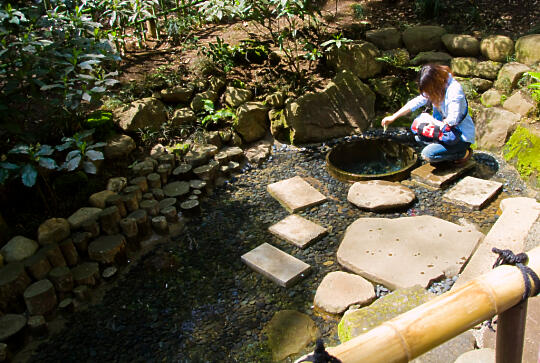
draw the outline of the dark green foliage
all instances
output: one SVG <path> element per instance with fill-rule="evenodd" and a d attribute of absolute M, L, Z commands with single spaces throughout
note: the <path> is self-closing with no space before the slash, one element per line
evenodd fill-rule
<path fill-rule="evenodd" d="M 97 139 L 102 140 L 106 139 L 114 133 L 114 127 L 113 116 L 112 112 L 108 111 L 99 110 L 89 115 L 87 119 L 83 123 L 83 128 L 88 129 L 94 129 L 95 131 L 94 135 Z"/>

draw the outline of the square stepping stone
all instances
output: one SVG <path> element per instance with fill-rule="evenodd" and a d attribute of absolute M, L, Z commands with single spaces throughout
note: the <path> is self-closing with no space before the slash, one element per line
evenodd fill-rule
<path fill-rule="evenodd" d="M 494 181 L 485 180 L 469 176 L 467 176 L 444 194 L 443 199 L 462 205 L 475 210 L 479 210 L 502 189 L 502 183 Z"/>
<path fill-rule="evenodd" d="M 324 202 L 327 198 L 299 176 L 295 176 L 295 177 L 271 184 L 266 187 L 272 197 L 279 201 L 280 204 L 286 208 L 289 212 L 293 213 L 310 207 Z"/>
<path fill-rule="evenodd" d="M 269 227 L 269 232 L 289 242 L 302 249 L 306 248 L 309 243 L 313 242 L 327 233 L 327 229 L 298 215 L 292 214 L 281 221 Z"/>
<path fill-rule="evenodd" d="M 436 167 L 429 163 L 427 163 L 416 169 L 411 172 L 411 179 L 421 185 L 426 185 L 437 189 L 441 189 L 464 174 L 466 172 L 475 166 L 475 163 L 472 159 L 461 165 L 452 165 L 438 166 Z"/>
<path fill-rule="evenodd" d="M 267 243 L 263 244 L 241 256 L 241 260 L 252 269 L 262 274 L 283 287 L 290 287 L 307 274 L 311 266 L 292 256 Z"/>

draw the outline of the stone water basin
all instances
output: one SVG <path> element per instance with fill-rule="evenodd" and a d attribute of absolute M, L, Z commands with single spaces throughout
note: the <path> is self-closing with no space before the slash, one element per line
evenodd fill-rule
<path fill-rule="evenodd" d="M 408 177 L 412 168 L 417 164 L 418 156 L 413 148 L 387 139 L 369 139 L 358 139 L 337 145 L 329 151 L 326 157 L 326 161 L 328 170 L 331 175 L 338 180 L 351 183 L 357 181 L 379 179 L 394 181 L 399 181 Z"/>

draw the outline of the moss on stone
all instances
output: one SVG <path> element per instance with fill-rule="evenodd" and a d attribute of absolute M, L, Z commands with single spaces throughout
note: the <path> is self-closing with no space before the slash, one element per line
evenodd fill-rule
<path fill-rule="evenodd" d="M 505 145 L 503 151 L 505 160 L 513 163 L 518 171 L 521 177 L 529 182 L 536 187 L 540 186 L 540 137 L 534 134 L 527 128 L 519 126 Z"/>
<path fill-rule="evenodd" d="M 405 289 L 399 289 L 377 300 L 371 305 L 361 309 L 350 311 L 345 313 L 338 326 L 338 335 L 341 342 L 343 343 L 374 328 L 382 323 L 416 307 L 430 300 L 434 295 L 428 292 L 418 285 L 413 287 Z"/>

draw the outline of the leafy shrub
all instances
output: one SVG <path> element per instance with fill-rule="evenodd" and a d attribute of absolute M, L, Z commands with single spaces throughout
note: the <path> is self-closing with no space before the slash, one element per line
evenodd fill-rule
<path fill-rule="evenodd" d="M 83 123 L 83 128 L 88 129 L 95 129 L 95 137 L 100 140 L 108 138 L 114 131 L 113 114 L 109 111 L 99 110 L 89 115 L 87 119 Z"/>
<path fill-rule="evenodd" d="M 93 143 L 87 139 L 94 133 L 94 128 L 77 133 L 71 137 L 66 137 L 62 138 L 63 144 L 57 146 L 56 149 L 62 151 L 69 149 L 73 149 L 66 156 L 65 162 L 60 166 L 59 170 L 73 171 L 82 166 L 83 171 L 90 174 L 97 174 L 97 169 L 94 162 L 104 159 L 103 153 L 95 149 L 106 146 L 104 142 Z"/>
<path fill-rule="evenodd" d="M 210 129 L 211 127 L 218 126 L 220 123 L 232 120 L 234 120 L 236 116 L 235 112 L 230 108 L 228 107 L 217 110 L 216 111 L 214 103 L 210 100 L 206 99 L 202 101 L 204 102 L 203 110 L 204 116 L 201 121 L 201 125 L 206 129 Z"/>

